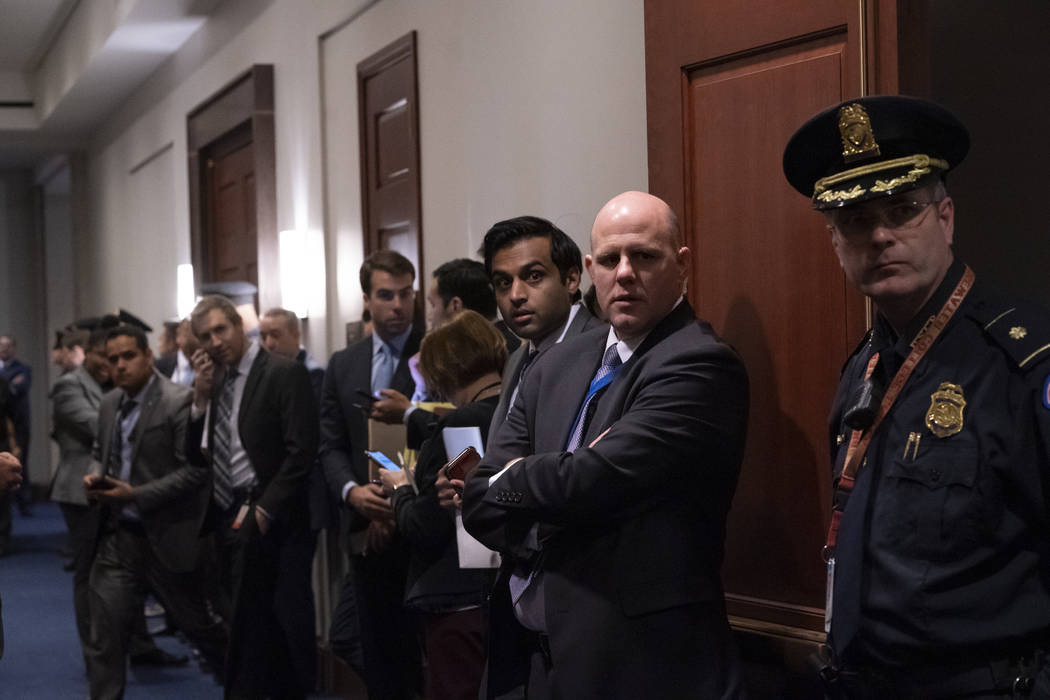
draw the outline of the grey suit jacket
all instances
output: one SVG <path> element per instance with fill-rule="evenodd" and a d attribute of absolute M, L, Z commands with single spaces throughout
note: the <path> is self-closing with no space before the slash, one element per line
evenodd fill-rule
<path fill-rule="evenodd" d="M 59 460 L 51 483 L 50 498 L 59 502 L 82 505 L 87 505 L 82 479 L 89 471 L 92 461 L 92 448 L 98 427 L 98 415 L 103 393 L 100 387 L 82 366 L 59 376 L 51 390 L 50 395 L 54 428 L 52 435 L 59 447 Z"/>
<path fill-rule="evenodd" d="M 146 533 L 159 560 L 173 572 L 191 571 L 196 564 L 199 551 L 198 537 L 211 495 L 210 474 L 206 465 L 191 464 L 186 457 L 187 427 L 192 399 L 192 392 L 155 372 L 155 382 L 144 391 L 139 418 L 129 437 L 133 445 L 130 481 L 136 492 L 136 501 Z M 100 408 L 98 436 L 94 452 L 99 463 L 93 466 L 96 474 L 101 473 L 109 463 L 119 403 L 124 394 L 121 389 L 105 394 Z"/>
<path fill-rule="evenodd" d="M 521 371 L 521 366 L 528 352 L 529 342 L 523 342 L 508 358 L 502 376 L 503 380 L 500 393 L 500 399 L 489 428 L 489 442 L 493 441 L 496 434 L 505 421 L 511 407 L 510 400 L 520 379 Z M 607 325 L 602 321 L 595 317 L 581 304 L 566 332 L 563 341 L 595 328 Z"/>

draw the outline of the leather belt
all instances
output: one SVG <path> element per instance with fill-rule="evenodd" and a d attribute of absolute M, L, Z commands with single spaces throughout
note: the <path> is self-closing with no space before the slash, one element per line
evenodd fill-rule
<path fill-rule="evenodd" d="M 822 669 L 820 674 L 831 697 L 862 700 L 878 698 L 899 698 L 903 700 L 944 700 L 982 693 L 999 693 L 1016 698 L 1028 697 L 1034 688 L 1036 676 L 1046 660 L 1046 654 L 1040 649 L 1023 656 L 999 659 L 975 665 L 970 668 L 958 667 L 922 667 L 914 669 L 891 670 L 863 667 L 836 669 L 829 666 Z"/>

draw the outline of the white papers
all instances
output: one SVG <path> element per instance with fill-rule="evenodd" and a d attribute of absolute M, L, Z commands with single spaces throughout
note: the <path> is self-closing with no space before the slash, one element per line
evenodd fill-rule
<path fill-rule="evenodd" d="M 455 515 L 457 544 L 460 568 L 497 568 L 500 563 L 499 554 L 489 549 L 469 534 L 464 528 L 461 514 L 458 510 Z M 476 427 L 447 427 L 442 432 L 443 441 L 448 458 L 452 459 L 469 446 L 473 446 L 482 457 L 484 453 L 480 429 Z"/>

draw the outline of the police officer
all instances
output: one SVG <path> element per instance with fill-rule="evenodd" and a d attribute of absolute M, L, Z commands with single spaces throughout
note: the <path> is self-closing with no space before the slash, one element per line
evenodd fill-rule
<path fill-rule="evenodd" d="M 825 217 L 834 250 L 848 279 L 877 305 L 871 330 L 844 367 L 831 418 L 834 506 L 825 554 L 828 565 L 828 663 L 821 672 L 830 696 L 848 698 L 1050 697 L 1050 665 L 1043 663 L 1050 624 L 1050 313 L 987 289 L 952 252 L 954 204 L 945 187 L 945 174 L 961 162 L 970 145 L 967 130 L 954 115 L 935 103 L 908 97 L 880 96 L 847 101 L 812 118 L 793 135 L 783 155 L 785 176 Z"/>

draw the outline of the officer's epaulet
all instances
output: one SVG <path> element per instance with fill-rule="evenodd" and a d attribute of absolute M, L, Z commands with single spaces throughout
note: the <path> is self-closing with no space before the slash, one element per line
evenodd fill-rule
<path fill-rule="evenodd" d="M 967 315 L 979 324 L 983 330 L 1022 370 L 1026 371 L 1050 358 L 1050 312 L 1030 302 L 989 298 L 977 300 L 968 310 Z"/>
<path fill-rule="evenodd" d="M 852 359 L 864 348 L 871 338 L 874 331 L 874 328 L 869 328 L 863 337 L 844 362 L 840 369 L 840 375 L 844 372 Z"/>

